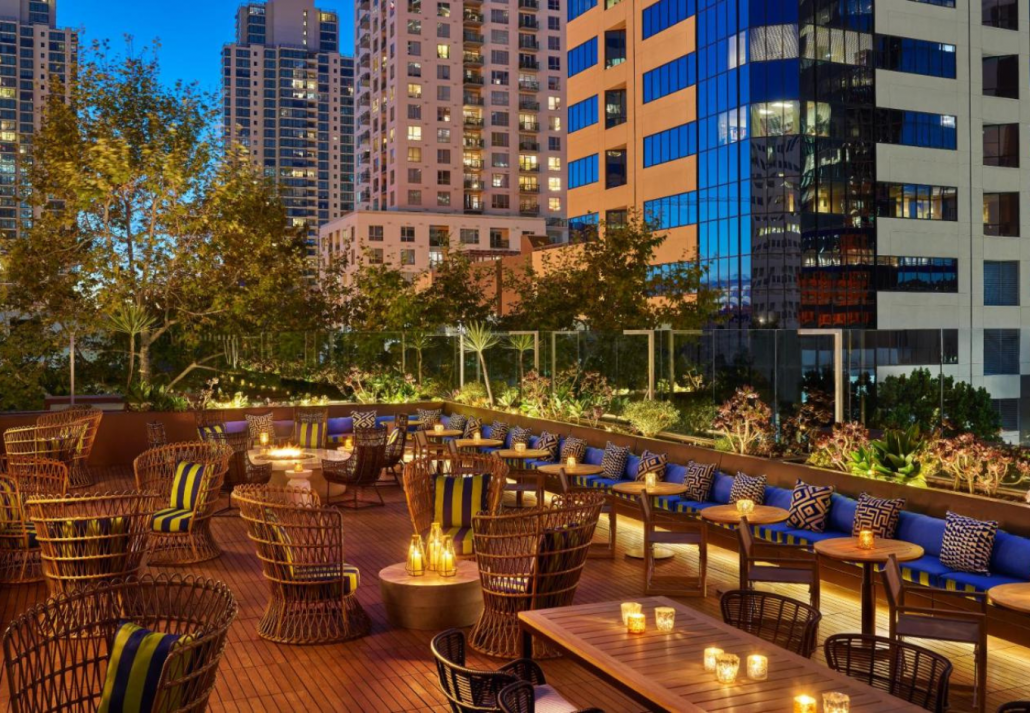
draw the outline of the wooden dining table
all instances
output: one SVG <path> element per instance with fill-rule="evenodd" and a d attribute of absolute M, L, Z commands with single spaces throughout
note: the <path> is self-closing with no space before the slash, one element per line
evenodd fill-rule
<path fill-rule="evenodd" d="M 823 692 L 840 692 L 849 695 L 851 713 L 917 713 L 923 709 L 742 631 L 664 596 L 638 599 L 647 620 L 644 634 L 629 634 L 622 622 L 620 602 L 606 602 L 518 613 L 525 657 L 531 657 L 533 638 L 546 641 L 563 654 L 649 710 L 691 713 L 793 713 L 793 698 L 801 693 L 814 697 L 821 711 Z M 740 657 L 739 678 L 732 684 L 721 684 L 703 666 L 704 648 L 715 646 Z M 747 655 L 758 654 L 768 657 L 768 679 L 761 681 L 747 679 Z M 675 608 L 675 626 L 671 633 L 659 633 L 655 624 L 655 608 L 659 606 Z"/>

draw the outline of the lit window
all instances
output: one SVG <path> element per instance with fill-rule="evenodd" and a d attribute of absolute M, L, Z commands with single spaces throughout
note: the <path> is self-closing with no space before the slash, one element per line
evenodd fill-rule
<path fill-rule="evenodd" d="M 561 106 L 561 101 L 560 97 L 554 96 L 548 96 L 548 106 L 549 110 L 554 111 L 559 110 Z"/>
<path fill-rule="evenodd" d="M 558 132 L 561 131 L 561 116 L 551 116 L 549 119 L 549 124 L 550 130 Z"/>
<path fill-rule="evenodd" d="M 408 98 L 420 98 L 422 94 L 422 89 L 420 84 L 412 83 L 408 83 Z"/>
<path fill-rule="evenodd" d="M 449 58 L 449 45 L 445 44 L 437 44 L 437 54 L 438 58 L 443 59 Z"/>
<path fill-rule="evenodd" d="M 407 151 L 408 151 L 408 160 L 412 162 L 421 162 L 422 158 L 422 152 L 420 147 L 409 147 Z"/>
<path fill-rule="evenodd" d="M 548 187 L 550 192 L 560 192 L 562 189 L 561 178 L 557 177 L 549 177 L 548 180 Z"/>
<path fill-rule="evenodd" d="M 554 212 L 561 212 L 561 199 L 556 197 L 552 197 L 548 199 L 548 207 L 549 211 Z"/>
<path fill-rule="evenodd" d="M 422 138 L 422 128 L 418 126 L 409 126 L 407 132 L 407 136 L 408 140 L 415 141 L 420 141 Z"/>
<path fill-rule="evenodd" d="M 561 161 L 560 157 L 548 157 L 548 171 L 561 171 Z"/>

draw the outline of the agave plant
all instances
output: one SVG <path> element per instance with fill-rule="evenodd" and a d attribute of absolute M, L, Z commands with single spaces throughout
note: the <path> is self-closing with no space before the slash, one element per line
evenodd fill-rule
<path fill-rule="evenodd" d="M 850 465 L 852 472 L 859 475 L 913 483 L 917 481 L 921 472 L 921 463 L 919 459 L 921 455 L 923 442 L 917 425 L 913 425 L 905 431 L 891 430 L 886 432 L 883 439 L 870 441 L 867 446 L 860 446 L 853 452 Z"/>
<path fill-rule="evenodd" d="M 488 403 L 492 408 L 494 401 L 484 353 L 500 343 L 500 337 L 492 331 L 483 323 L 475 322 L 468 325 L 462 336 L 465 349 L 476 353 L 482 370 L 483 379 L 486 387 Z"/>

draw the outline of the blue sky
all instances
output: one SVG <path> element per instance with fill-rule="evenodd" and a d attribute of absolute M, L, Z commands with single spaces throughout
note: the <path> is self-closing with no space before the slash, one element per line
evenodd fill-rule
<path fill-rule="evenodd" d="M 220 52 L 223 44 L 234 40 L 235 34 L 235 13 L 241 0 L 63 0 L 58 0 L 58 26 L 76 29 L 85 28 L 83 47 L 97 39 L 110 39 L 112 47 L 120 52 L 125 48 L 123 38 L 125 34 L 133 34 L 135 46 L 140 47 L 158 38 L 162 44 L 161 59 L 163 79 L 169 83 L 179 79 L 200 82 L 203 90 L 218 91 L 220 84 Z M 341 50 L 350 54 L 353 47 L 353 5 L 351 0 L 322 0 L 316 3 L 322 9 L 337 11 L 341 18 Z"/>

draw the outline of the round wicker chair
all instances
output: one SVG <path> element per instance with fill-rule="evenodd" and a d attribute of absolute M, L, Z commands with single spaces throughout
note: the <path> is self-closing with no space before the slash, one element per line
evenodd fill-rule
<path fill-rule="evenodd" d="M 508 474 L 508 466 L 498 459 L 484 454 L 460 454 L 428 457 L 417 457 L 405 465 L 403 475 L 404 490 L 414 533 L 426 535 L 435 517 L 435 485 L 437 476 L 460 477 L 467 475 L 489 474 L 491 478 L 487 500 L 489 513 L 499 512 L 503 496 L 503 491 Z"/>
<path fill-rule="evenodd" d="M 41 459 L 58 461 L 68 466 L 70 481 L 72 471 L 81 470 L 79 465 L 83 460 L 81 445 L 85 437 L 88 424 L 85 419 L 65 424 L 22 427 L 9 429 L 4 432 L 4 439 L 8 472 L 17 475 L 22 467 L 26 464 L 30 466 Z"/>
<path fill-rule="evenodd" d="M 103 411 L 89 406 L 81 407 L 74 407 L 45 414 L 37 419 L 36 425 L 42 427 L 57 426 L 59 427 L 81 422 L 85 422 L 85 430 L 78 451 L 78 457 L 72 461 L 69 475 L 71 488 L 80 488 L 92 486 L 94 480 L 88 466 L 96 436 L 103 418 Z"/>
<path fill-rule="evenodd" d="M 148 448 L 155 448 L 167 445 L 168 442 L 165 425 L 162 421 L 154 421 L 146 423 Z"/>
<path fill-rule="evenodd" d="M 521 640 L 518 619 L 519 612 L 572 605 L 606 494 L 599 492 L 582 492 L 555 496 L 550 506 L 502 514 L 480 514 L 474 518 L 473 534 L 484 599 L 484 610 L 470 634 L 470 646 L 485 654 L 508 658 L 519 655 Z M 551 649 L 535 641 L 534 658 L 557 655 Z"/>
<path fill-rule="evenodd" d="M 264 576 L 270 587 L 270 598 L 258 626 L 258 633 L 263 639 L 286 644 L 323 644 L 344 641 L 364 636 L 369 630 L 371 622 L 356 597 L 359 575 L 357 568 L 347 565 L 344 556 L 343 513 L 335 508 L 322 508 L 317 494 L 309 490 L 283 486 L 241 485 L 234 490 L 233 497 L 247 526 L 249 539 L 254 543 Z"/>
<path fill-rule="evenodd" d="M 158 565 L 177 565 L 201 562 L 218 557 L 221 553 L 211 534 L 210 523 L 232 452 L 231 448 L 222 443 L 193 441 L 176 443 L 146 451 L 136 458 L 133 464 L 137 489 L 142 492 L 154 492 L 161 496 L 163 508 L 168 508 L 177 465 L 182 461 L 205 465 L 204 480 L 190 516 L 180 531 L 173 532 L 157 531 L 153 532 L 150 563 Z"/>
<path fill-rule="evenodd" d="M 395 418 L 393 428 L 387 443 L 384 467 L 392 476 L 397 485 L 402 485 L 401 476 L 403 469 L 403 459 L 408 443 L 408 422 L 409 418 L 407 414 L 397 414 Z"/>
<path fill-rule="evenodd" d="M 327 482 L 326 504 L 329 505 L 329 488 L 334 484 L 347 486 L 352 498 L 348 506 L 354 508 L 385 505 L 376 485 L 386 463 L 387 434 L 385 426 L 379 426 L 374 428 L 356 429 L 354 433 L 354 444 L 350 459 L 342 461 L 322 460 L 321 464 L 323 476 Z M 371 500 L 359 500 L 359 492 L 370 488 L 376 495 L 378 502 Z"/>
<path fill-rule="evenodd" d="M 818 610 L 808 604 L 774 593 L 749 589 L 745 590 L 732 590 L 724 592 L 720 600 L 720 606 L 724 622 L 799 655 L 810 658 L 815 649 L 818 629 L 822 616 Z"/>
<path fill-rule="evenodd" d="M 152 530 L 151 522 L 153 513 L 161 507 L 161 498 L 155 493 L 130 493 L 95 493 L 65 497 L 31 497 L 28 502 L 29 517 L 34 524 L 41 551 L 42 567 L 51 595 L 68 593 L 95 582 L 107 582 L 139 574 L 144 566 Z"/>
<path fill-rule="evenodd" d="M 162 670 L 153 707 L 155 711 L 204 711 L 213 689 L 229 628 L 237 613 L 237 602 L 226 584 L 200 578 L 162 575 L 156 579 L 148 576 L 86 587 L 73 593 L 52 598 L 17 617 L 4 634 L 4 659 L 13 713 L 53 713 L 71 711 L 95 711 L 101 699 L 113 638 L 122 623 L 129 621 L 152 631 L 192 637 L 173 648 Z"/>
<path fill-rule="evenodd" d="M 62 462 L 45 460 L 23 460 L 16 475 L 9 473 L 0 475 L 0 583 L 16 584 L 42 581 L 43 573 L 40 546 L 26 506 L 29 497 L 43 495 L 64 496 L 68 487 L 68 469 Z"/>

